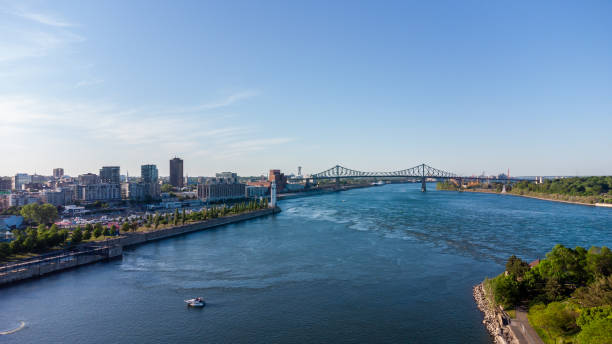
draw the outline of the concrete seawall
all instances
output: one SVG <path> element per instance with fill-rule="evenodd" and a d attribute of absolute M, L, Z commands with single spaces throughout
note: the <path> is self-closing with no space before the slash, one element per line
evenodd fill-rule
<path fill-rule="evenodd" d="M 277 213 L 281 210 L 277 208 L 260 210 L 242 214 L 228 216 L 190 224 L 164 229 L 133 233 L 129 233 L 117 238 L 97 243 L 100 247 L 88 248 L 76 253 L 64 252 L 58 255 L 32 262 L 21 263 L 0 267 L 0 286 L 31 278 L 35 278 L 48 274 L 76 267 L 122 256 L 123 248 L 129 246 L 143 244 L 148 242 L 199 231 L 270 215 Z"/>

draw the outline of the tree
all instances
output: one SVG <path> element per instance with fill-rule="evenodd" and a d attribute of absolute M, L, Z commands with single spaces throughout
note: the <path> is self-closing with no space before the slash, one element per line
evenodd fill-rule
<path fill-rule="evenodd" d="M 582 331 L 578 334 L 577 339 L 578 343 L 583 344 L 607 344 L 612 343 L 612 318 L 608 317 L 603 319 L 597 320 L 590 323 L 582 329 Z"/>
<path fill-rule="evenodd" d="M 54 206 L 48 203 L 41 205 L 37 203 L 33 203 L 26 205 L 21 209 L 20 214 L 28 221 L 33 223 L 46 224 L 53 222 L 58 217 L 57 208 Z"/>
<path fill-rule="evenodd" d="M 68 239 L 69 233 L 67 229 L 63 229 L 58 232 L 59 236 L 61 239 L 61 243 L 63 243 Z"/>
<path fill-rule="evenodd" d="M 129 232 L 130 230 L 130 226 L 128 222 L 123 222 L 121 226 L 121 231 L 125 233 L 125 232 Z"/>
<path fill-rule="evenodd" d="M 71 240 L 71 244 L 77 244 L 81 242 L 83 238 L 82 231 L 79 227 L 72 232 Z"/>
<path fill-rule="evenodd" d="M 161 192 L 168 193 L 172 191 L 173 190 L 173 186 L 170 184 L 163 184 L 161 187 Z"/>
<path fill-rule="evenodd" d="M 518 258 L 514 255 L 512 255 L 508 260 L 506 264 L 506 270 L 507 272 L 515 277 L 515 279 L 522 279 L 524 275 L 529 269 L 529 264 Z"/>
<path fill-rule="evenodd" d="M 91 231 L 86 229 L 83 233 L 83 240 L 88 240 L 90 239 L 92 234 L 91 235 Z"/>
<path fill-rule="evenodd" d="M 181 218 L 182 224 L 185 224 L 186 218 L 186 212 L 184 208 L 182 210 L 182 214 Z"/>
<path fill-rule="evenodd" d="M 501 305 L 505 308 L 513 307 L 519 300 L 520 293 L 519 286 L 518 282 L 510 276 L 501 275 L 491 280 L 493 293 L 494 294 L 495 302 Z"/>
<path fill-rule="evenodd" d="M 592 275 L 593 279 L 611 275 L 612 273 L 612 252 L 606 247 L 604 246 L 600 248 L 598 247 L 591 247 L 588 251 L 586 258 L 586 265 L 587 271 Z"/>
<path fill-rule="evenodd" d="M 102 234 L 102 228 L 97 226 L 96 226 L 94 230 L 93 231 L 93 237 L 96 238 L 100 237 Z"/>
<path fill-rule="evenodd" d="M 0 260 L 5 258 L 11 254 L 11 250 L 9 244 L 4 242 L 2 243 L 0 243 Z"/>
<path fill-rule="evenodd" d="M 178 225 L 178 219 L 179 215 L 178 208 L 176 208 L 174 213 L 173 216 L 173 223 L 175 226 Z"/>
<path fill-rule="evenodd" d="M 585 287 L 578 288 L 572 295 L 578 304 L 583 307 L 595 307 L 608 305 L 612 305 L 612 275 L 607 277 L 603 277 Z"/>

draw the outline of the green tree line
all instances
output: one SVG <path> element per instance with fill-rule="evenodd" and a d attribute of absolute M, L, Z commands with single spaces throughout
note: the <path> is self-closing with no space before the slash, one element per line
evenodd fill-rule
<path fill-rule="evenodd" d="M 530 303 L 529 320 L 546 342 L 555 343 L 559 340 L 566 343 L 612 343 L 612 313 L 609 309 L 612 305 L 612 252 L 606 247 L 592 247 L 588 250 L 579 246 L 573 249 L 557 244 L 539 264 L 532 268 L 525 262 L 513 255 L 507 260 L 505 273 L 494 278 L 485 280 L 485 287 L 492 292 L 495 302 L 506 308 L 511 308 L 521 303 Z"/>

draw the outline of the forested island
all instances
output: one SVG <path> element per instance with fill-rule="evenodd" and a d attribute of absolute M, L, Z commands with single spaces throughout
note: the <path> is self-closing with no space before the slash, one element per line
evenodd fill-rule
<path fill-rule="evenodd" d="M 587 204 L 594 204 L 598 203 L 607 204 L 612 204 L 612 176 L 605 176 L 601 177 L 575 177 L 552 179 L 546 179 L 541 183 L 537 183 L 525 181 L 511 183 L 506 185 L 506 192 L 515 195 L 533 197 L 559 201 L 573 202 Z M 437 190 L 464 191 L 496 193 L 501 193 L 504 185 L 501 181 L 481 182 L 469 182 L 462 185 L 456 180 L 450 180 L 437 183 Z"/>
<path fill-rule="evenodd" d="M 515 307 L 528 308 L 528 320 L 540 337 L 546 343 L 558 343 L 597 344 L 612 343 L 612 252 L 606 247 L 592 247 L 588 250 L 582 247 L 572 249 L 557 244 L 547 255 L 545 259 L 535 261 L 530 264 L 514 256 L 508 259 L 505 272 L 491 279 L 485 279 L 482 285 L 485 295 L 493 307 L 501 307 L 513 315 Z"/>

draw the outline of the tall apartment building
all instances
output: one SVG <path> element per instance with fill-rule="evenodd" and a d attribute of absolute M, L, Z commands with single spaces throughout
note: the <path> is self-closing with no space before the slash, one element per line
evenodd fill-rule
<path fill-rule="evenodd" d="M 54 168 L 53 171 L 53 177 L 56 179 L 60 179 L 64 174 L 64 169 L 62 168 Z"/>
<path fill-rule="evenodd" d="M 151 164 L 149 165 L 141 165 L 141 178 L 144 185 L 145 191 L 145 197 L 149 196 L 154 199 L 159 198 L 161 192 L 159 183 L 158 172 L 156 165 Z"/>
<path fill-rule="evenodd" d="M 152 165 L 141 165 L 141 174 L 142 182 L 145 183 L 158 183 L 158 170 L 156 166 L 157 165 L 150 164 Z"/>
<path fill-rule="evenodd" d="M 170 184 L 176 187 L 182 188 L 183 186 L 183 160 L 177 157 L 176 157 L 171 160 L 170 161 Z"/>
<path fill-rule="evenodd" d="M 100 181 L 103 183 L 119 184 L 121 182 L 120 171 L 120 167 L 118 166 L 105 166 L 100 169 Z"/>
<path fill-rule="evenodd" d="M 12 179 L 12 189 L 17 190 L 21 190 L 23 185 L 26 184 L 31 183 L 31 176 L 25 173 L 17 173 Z"/>
<path fill-rule="evenodd" d="M 85 173 L 87 174 L 79 175 L 78 178 L 78 184 L 81 185 L 86 185 L 95 184 L 99 183 L 99 180 L 98 175 L 91 173 Z"/>

